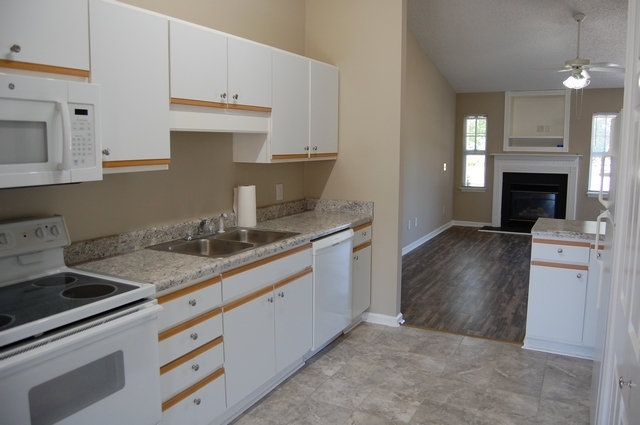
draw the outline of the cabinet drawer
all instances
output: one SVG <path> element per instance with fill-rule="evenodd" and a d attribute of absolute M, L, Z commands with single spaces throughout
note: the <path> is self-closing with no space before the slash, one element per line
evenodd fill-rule
<path fill-rule="evenodd" d="M 224 369 L 220 369 L 188 389 L 162 404 L 162 412 L 163 425 L 206 425 L 226 410 Z"/>
<path fill-rule="evenodd" d="M 159 351 L 160 365 L 163 366 L 168 363 L 205 344 L 222 335 L 222 322 L 221 309 L 216 309 L 181 325 L 177 326 L 159 334 Z"/>
<path fill-rule="evenodd" d="M 158 314 L 158 329 L 161 332 L 177 324 L 197 316 L 217 306 L 221 303 L 221 279 L 220 276 L 198 283 L 164 296 L 158 297 L 158 303 L 163 307 L 162 311 Z"/>
<path fill-rule="evenodd" d="M 224 302 L 236 297 L 253 291 L 270 283 L 274 283 L 279 280 L 305 268 L 310 267 L 312 263 L 311 245 L 309 244 L 241 267 L 226 273 L 222 273 L 222 297 Z"/>
<path fill-rule="evenodd" d="M 371 223 L 365 223 L 365 224 L 358 226 L 354 228 L 354 242 L 353 246 L 356 247 L 366 242 L 371 240 L 372 236 L 372 228 Z"/>
<path fill-rule="evenodd" d="M 531 258 L 546 261 L 577 263 L 588 264 L 589 260 L 589 254 L 590 246 L 589 242 L 582 242 L 560 241 L 545 239 L 534 239 L 533 240 Z"/>
<path fill-rule="evenodd" d="M 163 401 L 170 399 L 186 389 L 190 386 L 221 367 L 224 361 L 222 336 L 191 352 L 171 362 L 160 368 L 160 376 L 161 396 Z"/>

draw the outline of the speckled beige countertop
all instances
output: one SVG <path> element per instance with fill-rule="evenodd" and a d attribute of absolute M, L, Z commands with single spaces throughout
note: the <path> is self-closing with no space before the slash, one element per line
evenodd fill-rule
<path fill-rule="evenodd" d="M 593 240 L 595 241 L 596 237 L 596 227 L 597 223 L 593 221 L 567 220 L 561 219 L 539 218 L 531 230 L 532 236 L 562 238 Z M 600 240 L 604 240 L 605 223 L 601 223 Z"/>
<path fill-rule="evenodd" d="M 297 232 L 301 234 L 283 240 L 220 259 L 195 256 L 145 249 L 140 249 L 132 252 L 74 266 L 79 269 L 155 284 L 157 292 L 165 291 L 183 284 L 215 276 L 226 270 L 308 243 L 312 240 L 337 231 L 373 221 L 372 214 L 364 212 L 349 212 L 315 210 L 257 223 L 256 228 L 261 229 Z"/>

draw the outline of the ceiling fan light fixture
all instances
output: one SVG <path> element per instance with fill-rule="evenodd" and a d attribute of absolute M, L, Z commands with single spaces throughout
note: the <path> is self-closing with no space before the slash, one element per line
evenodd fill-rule
<path fill-rule="evenodd" d="M 590 84 L 590 79 L 585 77 L 581 74 L 574 74 L 567 78 L 563 83 L 564 86 L 570 89 L 580 89 L 584 88 Z"/>

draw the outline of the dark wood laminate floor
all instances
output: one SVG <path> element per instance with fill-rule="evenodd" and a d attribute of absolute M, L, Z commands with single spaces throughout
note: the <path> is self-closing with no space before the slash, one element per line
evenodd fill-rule
<path fill-rule="evenodd" d="M 530 235 L 479 232 L 477 228 L 453 226 L 403 257 L 401 310 L 408 325 L 517 342 L 523 342 L 525 331 L 531 246 Z"/>

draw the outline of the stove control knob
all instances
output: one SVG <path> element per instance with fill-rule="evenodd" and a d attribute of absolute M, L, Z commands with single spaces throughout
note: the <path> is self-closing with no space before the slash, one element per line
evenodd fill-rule
<path fill-rule="evenodd" d="M 9 241 L 8 240 L 6 233 L 0 233 L 0 245 L 7 245 Z"/>
<path fill-rule="evenodd" d="M 42 227 L 37 227 L 35 231 L 35 236 L 40 239 L 42 239 L 45 237 L 45 233 Z"/>
<path fill-rule="evenodd" d="M 56 237 L 58 237 L 60 235 L 60 231 L 57 225 L 52 225 L 50 229 L 51 234 Z"/>

